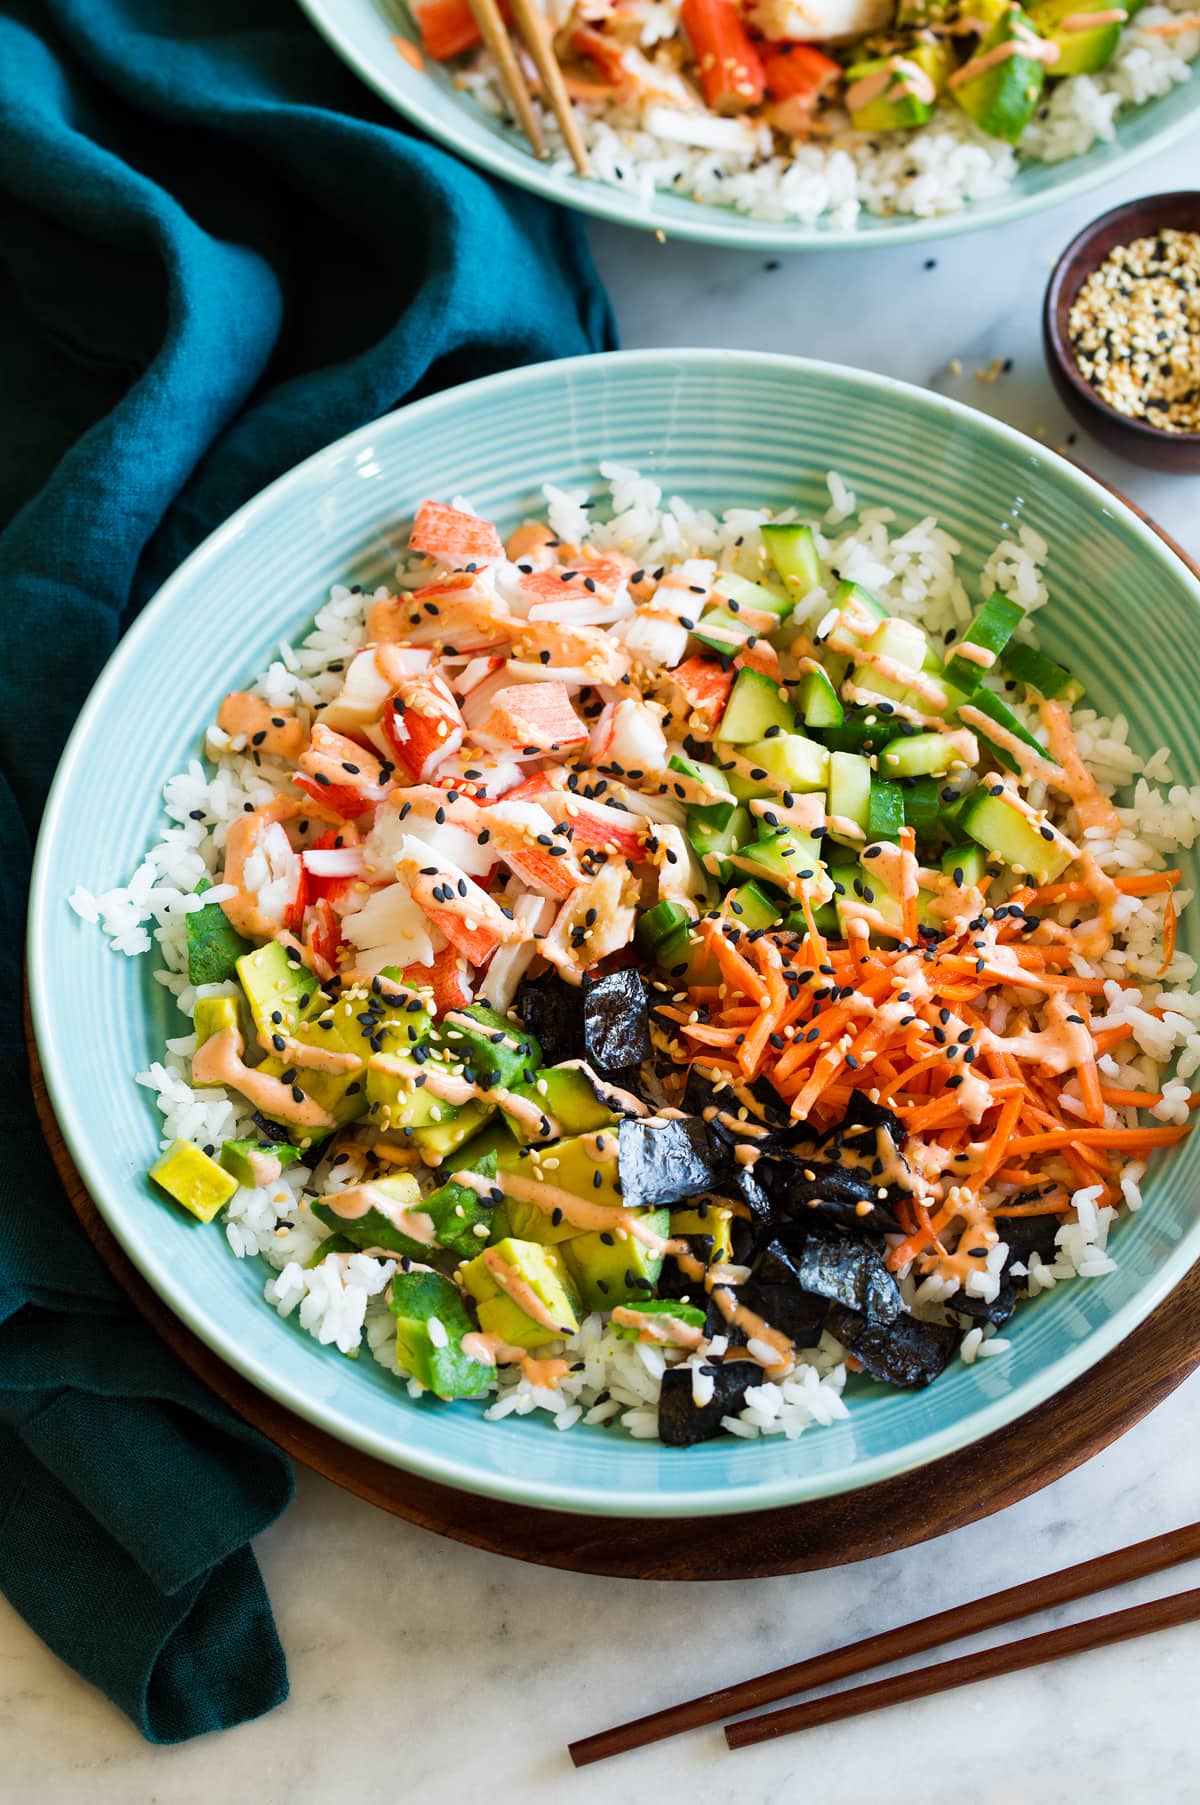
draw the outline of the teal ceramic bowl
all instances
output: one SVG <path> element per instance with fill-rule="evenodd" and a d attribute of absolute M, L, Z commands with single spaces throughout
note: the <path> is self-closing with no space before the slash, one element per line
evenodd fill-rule
<path fill-rule="evenodd" d="M 1071 1382 L 1118 1343 L 1169 1292 L 1200 1252 L 1200 1137 L 1155 1165 L 1144 1210 L 1115 1233 L 1120 1269 L 1104 1279 L 1064 1286 L 1018 1312 L 1008 1355 L 971 1367 L 956 1365 L 924 1393 L 900 1394 L 853 1380 L 850 1420 L 797 1440 L 725 1441 L 678 1451 L 580 1426 L 564 1434 L 534 1417 L 487 1423 L 478 1405 L 415 1402 L 367 1356 L 353 1362 L 319 1346 L 264 1305 L 262 1265 L 235 1261 L 218 1226 L 197 1225 L 154 1191 L 145 1176 L 160 1132 L 149 1094 L 132 1081 L 182 1024 L 145 961 L 122 958 L 65 901 L 78 881 L 97 891 L 125 881 L 156 834 L 160 783 L 193 755 L 224 691 L 263 669 L 279 639 L 299 634 L 332 582 L 386 580 L 417 503 L 462 492 L 486 515 L 509 525 L 536 504 L 541 481 L 588 485 L 603 458 L 640 466 L 672 491 L 715 506 L 792 503 L 823 512 L 825 469 L 839 469 L 863 503 L 888 504 L 907 520 L 935 512 L 963 545 L 963 570 L 977 570 L 995 541 L 1027 521 L 1051 546 L 1045 640 L 1105 705 L 1126 712 L 1135 743 L 1173 746 L 1179 780 L 1200 783 L 1200 737 L 1190 667 L 1178 654 L 1200 634 L 1200 585 L 1138 520 L 1074 468 L 1006 427 L 928 392 L 840 367 L 744 353 L 655 351 L 586 358 L 509 373 L 432 398 L 373 423 L 292 470 L 227 522 L 175 573 L 120 645 L 79 720 L 58 773 L 39 844 L 31 908 L 30 981 L 38 1042 L 56 1113 L 79 1170 L 122 1246 L 170 1307 L 219 1355 L 267 1393 L 345 1442 L 419 1474 L 496 1498 L 601 1515 L 690 1516 L 762 1509 L 846 1491 L 920 1465 L 987 1435 Z M 1190 953 L 1200 952 L 1200 923 L 1187 911 L 1180 934 Z M 1185 883 L 1196 887 L 1198 857 L 1185 855 Z"/>
<path fill-rule="evenodd" d="M 552 168 L 535 158 L 520 131 L 501 124 L 455 86 L 449 67 L 429 62 L 423 70 L 412 67 L 396 50 L 396 39 L 418 40 L 403 0 L 299 0 L 307 14 L 338 55 L 386 102 L 432 137 L 488 171 L 566 205 L 614 222 L 693 241 L 763 250 L 860 249 L 930 240 L 1009 221 L 1072 198 L 1113 179 L 1140 160 L 1180 138 L 1198 119 L 1195 78 L 1164 96 L 1121 114 L 1112 142 L 1096 144 L 1086 155 L 1054 164 L 1027 164 L 1004 194 L 937 218 L 861 215 L 856 227 L 754 219 L 726 207 L 708 205 L 662 191 L 648 204 L 615 187 Z"/>

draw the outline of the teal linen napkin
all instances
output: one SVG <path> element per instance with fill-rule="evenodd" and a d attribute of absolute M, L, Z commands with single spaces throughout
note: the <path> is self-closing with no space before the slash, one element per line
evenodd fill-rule
<path fill-rule="evenodd" d="M 249 1541 L 286 1507 L 292 1480 L 285 1458 L 196 1383 L 124 1303 L 76 1224 L 36 1131 L 20 1027 L 20 949 L 31 843 L 56 759 L 76 713 L 122 628 L 172 569 L 212 528 L 271 479 L 332 439 L 409 398 L 504 367 L 610 346 L 614 331 L 576 220 L 488 180 L 405 132 L 342 68 L 286 0 L 0 0 L 0 837 L 6 880 L 0 887 L 0 1588 L 52 1649 L 111 1697 L 152 1741 L 176 1741 L 257 1715 L 287 1695 L 285 1663 Z"/>

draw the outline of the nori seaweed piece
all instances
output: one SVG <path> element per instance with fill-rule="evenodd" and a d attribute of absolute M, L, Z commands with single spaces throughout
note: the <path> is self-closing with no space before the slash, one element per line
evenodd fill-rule
<path fill-rule="evenodd" d="M 811 1294 L 795 1284 L 760 1283 L 753 1280 L 737 1288 L 738 1299 L 766 1321 L 769 1325 L 790 1338 L 797 1348 L 813 1347 L 818 1341 L 831 1306 L 826 1298 Z"/>
<path fill-rule="evenodd" d="M 755 1260 L 752 1277 L 759 1283 L 773 1285 L 800 1285 L 799 1269 L 794 1257 L 779 1239 L 775 1238 L 767 1242 Z"/>
<path fill-rule="evenodd" d="M 828 1224 L 859 1236 L 898 1232 L 900 1225 L 879 1185 L 867 1169 L 793 1154 L 764 1155 L 755 1165 L 754 1172 L 776 1210 L 794 1220 Z"/>
<path fill-rule="evenodd" d="M 655 1123 L 629 1117 L 621 1119 L 618 1130 L 618 1173 L 623 1205 L 627 1208 L 671 1206 L 711 1190 L 716 1176 L 706 1126 L 696 1118 L 677 1118 Z"/>
<path fill-rule="evenodd" d="M 732 1161 L 727 1164 L 722 1164 L 719 1170 L 717 1187 L 719 1194 L 733 1200 L 740 1200 L 749 1208 L 752 1218 L 760 1225 L 769 1224 L 774 1216 L 770 1199 L 750 1167 Z"/>
<path fill-rule="evenodd" d="M 614 1077 L 650 1058 L 652 1052 L 645 989 L 639 972 L 632 966 L 584 982 L 582 1004 L 582 1029 L 585 1057 L 599 1074 Z"/>
<path fill-rule="evenodd" d="M 690 1299 L 698 1303 L 707 1301 L 703 1280 L 698 1281 L 685 1273 L 673 1256 L 666 1255 L 656 1288 L 657 1297 L 675 1300 Z M 687 1247 L 696 1259 L 706 1266 L 712 1262 L 715 1238 L 710 1235 L 693 1234 L 686 1237 Z"/>
<path fill-rule="evenodd" d="M 786 1148 L 796 1139 L 798 1131 L 777 1096 L 762 1079 L 750 1085 L 738 1085 L 737 1091 L 753 1098 L 753 1110 L 744 1104 L 729 1084 L 716 1081 L 694 1064 L 690 1069 L 680 1107 L 687 1113 L 702 1117 L 706 1109 L 736 1117 L 741 1109 L 748 1108 L 748 1119 L 752 1127 L 767 1127 L 767 1132 L 747 1136 L 714 1117 L 708 1124 L 711 1134 L 732 1146 L 750 1138 L 755 1149 Z"/>
<path fill-rule="evenodd" d="M 517 991 L 516 1008 L 524 1025 L 539 1043 L 544 1065 L 554 1065 L 584 1057 L 584 1037 L 579 992 L 555 973 L 541 979 L 524 981 Z"/>
<path fill-rule="evenodd" d="M 1058 1215 L 1048 1214 L 1044 1216 L 1028 1217 L 997 1215 L 994 1219 L 999 1237 L 1008 1247 L 997 1296 L 989 1302 L 960 1290 L 946 1300 L 947 1307 L 976 1321 L 1002 1326 L 1013 1316 L 1020 1293 L 1025 1289 L 1023 1280 L 1011 1275 L 1011 1266 L 1016 1263 L 1027 1264 L 1032 1253 L 1037 1252 L 1045 1262 L 1051 1263 L 1057 1255 L 1056 1235 L 1062 1219 Z"/>
<path fill-rule="evenodd" d="M 736 1415 L 744 1406 L 746 1390 L 762 1382 L 763 1370 L 757 1363 L 743 1360 L 728 1362 L 719 1359 L 708 1362 L 702 1370 L 711 1374 L 714 1381 L 713 1397 L 708 1404 L 697 1408 L 692 1396 L 693 1374 L 690 1366 L 670 1367 L 664 1375 L 659 1402 L 658 1422 L 660 1439 L 668 1446 L 687 1447 L 720 1434 L 721 1419 L 727 1415 Z"/>
<path fill-rule="evenodd" d="M 854 1091 L 851 1096 L 842 1120 L 822 1137 L 822 1145 L 832 1145 L 839 1150 L 848 1144 L 861 1154 L 867 1146 L 873 1150 L 875 1130 L 883 1127 L 897 1148 L 902 1148 L 907 1137 L 899 1117 L 885 1106 L 872 1101 L 864 1092 Z"/>
<path fill-rule="evenodd" d="M 843 1236 L 818 1232 L 807 1235 L 796 1261 L 802 1288 L 861 1315 L 873 1325 L 888 1325 L 903 1313 L 903 1302 L 897 1285 L 879 1253 L 866 1245 Z"/>
<path fill-rule="evenodd" d="M 950 1326 L 918 1320 L 905 1312 L 888 1325 L 870 1324 L 862 1314 L 832 1305 L 824 1326 L 875 1378 L 897 1387 L 909 1389 L 923 1388 L 940 1375 L 954 1355 L 960 1339 L 960 1331 Z"/>
<path fill-rule="evenodd" d="M 1063 1222 L 1062 1216 L 1051 1214 L 1040 1216 L 1007 1216 L 998 1213 L 993 1220 L 1000 1239 L 1008 1245 L 1009 1252 L 1005 1268 L 1015 1262 L 1026 1263 L 1035 1251 L 1045 1263 L 1052 1263 L 1057 1255 L 1056 1235 Z"/>
<path fill-rule="evenodd" d="M 996 1298 L 990 1301 L 968 1294 L 961 1289 L 946 1299 L 946 1307 L 952 1311 L 967 1316 L 977 1322 L 988 1322 L 1000 1327 L 1013 1316 L 1017 1303 L 1017 1285 L 1015 1280 L 1002 1274 Z"/>

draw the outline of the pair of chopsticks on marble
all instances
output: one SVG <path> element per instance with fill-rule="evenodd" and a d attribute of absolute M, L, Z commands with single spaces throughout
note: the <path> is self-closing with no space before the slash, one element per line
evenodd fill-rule
<path fill-rule="evenodd" d="M 538 73 L 547 99 L 579 175 L 591 174 L 587 152 L 555 52 L 547 20 L 534 0 L 508 0 L 514 25 Z M 543 158 L 548 154 L 542 128 L 533 105 L 530 88 L 497 0 L 468 0 L 485 45 L 497 64 L 507 96 L 536 156 Z"/>
<path fill-rule="evenodd" d="M 1115 1587 L 1200 1557 L 1199 1522 L 1033 1580 L 716 1691 L 572 1743 L 568 1751 L 578 1767 L 749 1711 L 758 1711 L 782 1699 Z M 975 1653 L 724 1725 L 727 1744 L 736 1749 L 1053 1661 L 1200 1619 L 1200 1592 L 1198 1588 Z"/>

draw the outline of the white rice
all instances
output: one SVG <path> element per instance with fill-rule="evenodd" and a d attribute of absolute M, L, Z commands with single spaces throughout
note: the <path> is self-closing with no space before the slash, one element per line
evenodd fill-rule
<path fill-rule="evenodd" d="M 286 782 L 286 767 L 248 753 L 212 727 L 206 737 L 207 765 L 196 760 L 164 785 L 165 830 L 126 885 L 97 895 L 80 885 L 68 899 L 75 912 L 107 934 L 114 951 L 133 956 L 157 948 L 157 976 L 189 1019 L 199 996 L 237 992 L 236 984 L 191 987 L 186 976 L 185 915 L 199 903 L 189 889 L 219 869 L 226 830 L 243 809 L 267 801 Z M 271 1187 L 240 1187 L 222 1215 L 226 1237 L 236 1257 L 265 1259 L 265 1300 L 318 1341 L 354 1356 L 364 1339 L 377 1362 L 399 1377 L 385 1289 L 395 1262 L 338 1253 L 312 1264 L 330 1231 L 312 1214 L 311 1199 L 359 1180 L 361 1168 L 352 1156 L 337 1167 L 294 1165 Z M 1161 980 L 1162 899 L 1125 899 L 1115 948 L 1082 974 L 1109 978 L 1097 1025 L 1129 1024 L 1133 1036 L 1099 1061 L 1102 1077 L 1119 1088 L 1165 1090 L 1153 1113 L 1164 1122 L 1187 1120 L 1188 1078 L 1200 1068 L 1200 998 L 1189 991 L 1196 963 L 1181 951 Z M 841 477 L 830 472 L 825 516 L 812 523 L 822 561 L 873 591 L 889 610 L 919 620 L 934 640 L 968 621 L 975 605 L 955 566 L 962 547 L 931 517 L 904 527 L 887 507 L 861 507 Z M 765 562 L 761 510 L 732 508 L 720 516 L 663 493 L 657 483 L 624 466 L 605 463 L 606 508 L 593 508 L 594 494 L 545 488 L 551 523 L 557 533 L 627 553 L 646 565 L 692 558 L 758 576 Z M 595 1314 L 559 1349 L 572 1368 L 557 1388 L 536 1385 L 516 1367 L 500 1368 L 485 1414 L 492 1420 L 541 1412 L 564 1431 L 582 1421 L 653 1439 L 663 1372 L 669 1364 L 690 1363 L 696 1404 L 708 1403 L 714 1385 L 702 1358 L 622 1339 Z M 1200 837 L 1200 788 L 1174 783 L 1167 748 L 1145 757 L 1128 743 L 1128 722 L 1081 705 L 1071 716 L 1081 752 L 1105 788 L 1122 791 L 1120 833 L 1087 839 L 1103 869 L 1162 869 Z M 735 1437 L 795 1436 L 846 1416 L 844 1349 L 826 1333 L 786 1379 L 751 1387 L 741 1412 L 722 1425 Z M 368 596 L 338 586 L 299 646 L 285 648 L 254 688 L 305 713 L 337 692 L 343 667 L 362 640 Z M 136 1077 L 153 1095 L 162 1119 L 162 1146 L 178 1137 L 214 1153 L 224 1139 L 254 1133 L 250 1109 L 235 1093 L 193 1087 L 188 1076 L 196 1038 L 189 1033 L 167 1040 L 162 1058 Z M 1055 1259 L 1010 1268 L 1034 1296 L 1067 1281 L 1099 1278 L 1115 1269 L 1107 1238 L 1116 1214 L 1087 1189 L 1076 1191 L 1056 1236 Z M 1046 604 L 1045 541 L 1025 525 L 994 549 L 979 575 L 978 594 L 999 587 L 1032 612 Z M 919 1317 L 943 1321 L 953 1312 L 953 1290 L 935 1275 L 918 1282 L 910 1272 L 900 1279 L 906 1303 Z M 973 1324 L 960 1345 L 964 1364 L 1003 1356 L 1012 1344 L 990 1324 Z M 1007 1248 L 1002 1242 L 968 1289 L 986 1302 L 996 1297 Z M 828 607 L 829 595 L 817 588 L 796 608 L 794 623 L 814 625 Z M 1144 1164 L 1132 1161 L 1122 1177 L 1128 1210 L 1139 1210 Z M 998 1001 L 990 1025 L 1002 1032 L 1005 1004 Z M 1109 1110 L 1111 1122 L 1136 1121 L 1136 1112 Z M 1079 828 L 1070 810 L 1060 817 L 1069 834 Z M 1073 1079 L 1062 1095 L 1070 1109 Z"/>
<path fill-rule="evenodd" d="M 846 114 L 830 109 L 831 136 L 817 143 L 794 143 L 790 156 L 774 152 L 769 129 L 744 130 L 740 121 L 650 104 L 640 112 L 592 103 L 575 104 L 595 178 L 624 192 L 639 206 L 648 207 L 659 189 L 765 220 L 812 223 L 823 217 L 840 230 L 854 226 L 860 213 L 934 218 L 1004 194 L 1026 162 L 1060 163 L 1113 140 L 1120 112 L 1163 96 L 1190 79 L 1190 65 L 1200 50 L 1200 29 L 1162 38 L 1148 29 L 1171 21 L 1173 15 L 1194 10 L 1191 0 L 1147 6 L 1124 32 L 1113 62 L 1101 73 L 1047 82 L 1040 108 L 1016 149 L 981 132 L 955 103 L 943 103 L 927 124 L 914 130 L 868 135 L 851 131 Z M 491 115 L 508 118 L 507 103 L 489 55 L 482 51 L 455 79 Z M 642 44 L 647 49 L 677 31 L 679 0 L 633 0 L 643 19 Z M 559 170 L 572 168 L 555 121 L 548 110 L 538 109 Z"/>

